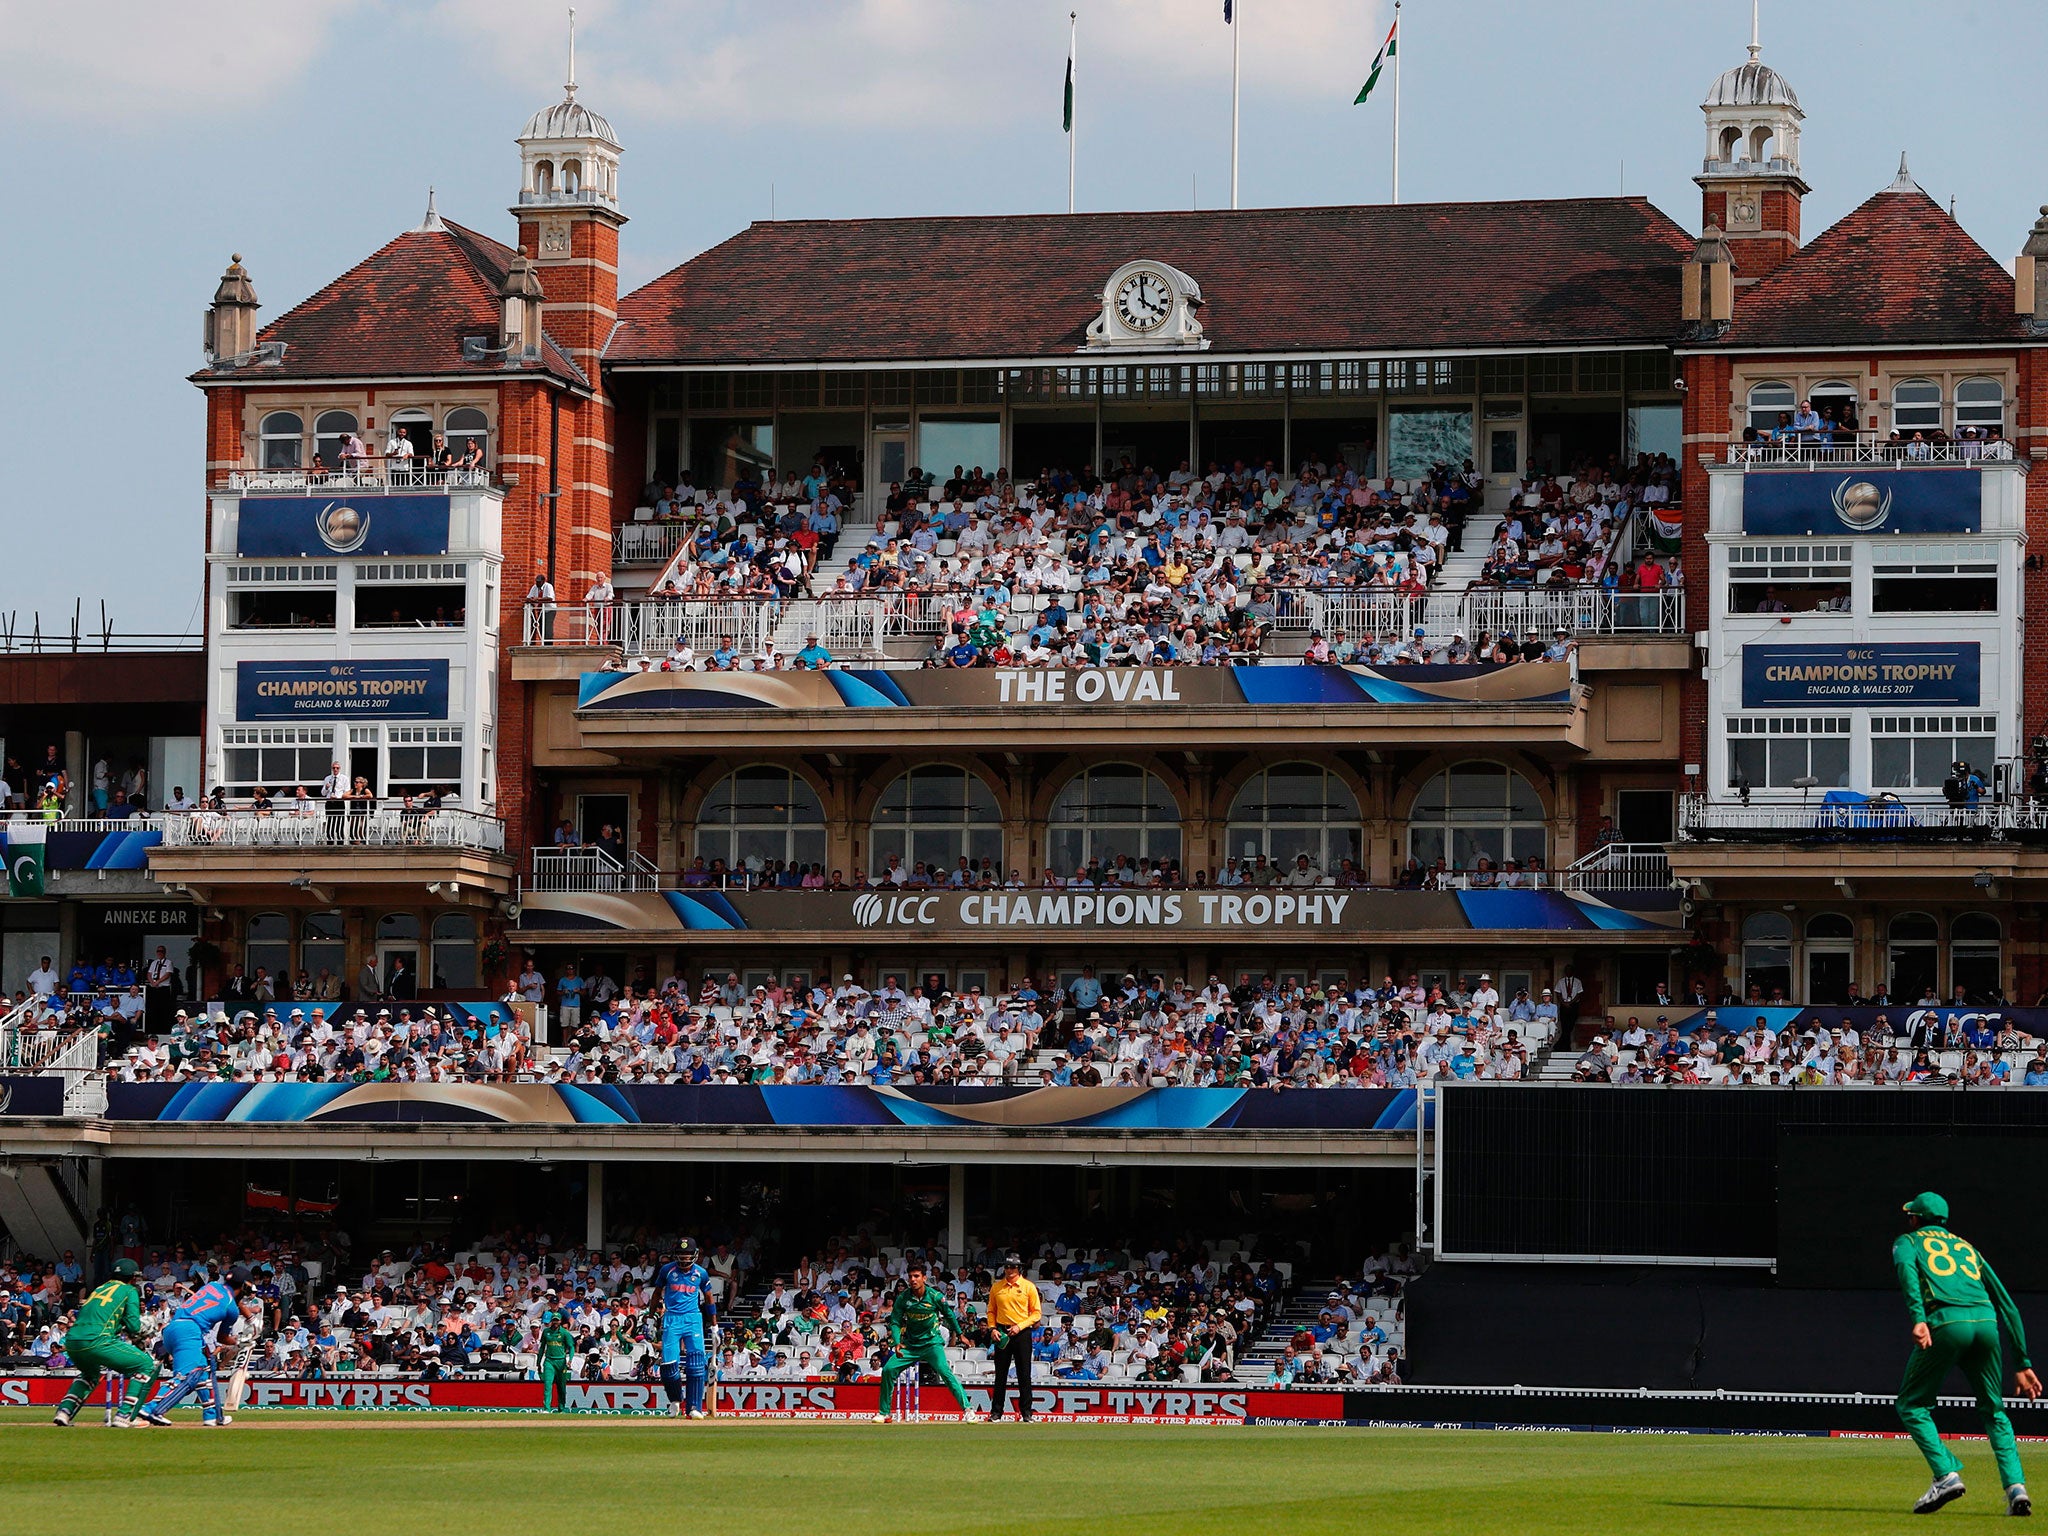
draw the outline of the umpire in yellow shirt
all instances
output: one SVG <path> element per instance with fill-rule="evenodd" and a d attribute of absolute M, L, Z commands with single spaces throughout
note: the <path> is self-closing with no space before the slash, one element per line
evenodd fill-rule
<path fill-rule="evenodd" d="M 1004 1256 L 1002 1277 L 994 1282 L 989 1294 L 988 1319 L 994 1338 L 993 1356 L 995 1373 L 990 1423 L 1003 1419 L 1008 1372 L 1014 1365 L 1017 1381 L 1019 1416 L 1024 1422 L 1032 1421 L 1032 1354 L 1034 1333 L 1042 1318 L 1042 1302 L 1036 1284 L 1022 1275 L 1022 1258 L 1014 1252 Z"/>

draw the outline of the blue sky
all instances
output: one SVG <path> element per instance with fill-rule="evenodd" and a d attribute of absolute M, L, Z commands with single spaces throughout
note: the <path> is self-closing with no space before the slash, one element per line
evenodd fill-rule
<path fill-rule="evenodd" d="M 199 316 L 231 251 L 243 252 L 270 319 L 418 220 L 431 182 L 444 214 L 509 240 L 520 125 L 561 93 L 566 7 L 543 0 L 69 0 L 0 0 L 0 111 L 10 148 L 12 230 L 0 240 L 0 303 L 16 359 L 5 384 L 13 449 L 0 457 L 0 516 L 8 534 L 0 611 L 42 609 L 46 630 L 105 598 L 121 630 L 178 632 L 194 621 L 201 569 L 201 400 L 183 378 L 199 364 Z M 631 288 L 772 211 L 784 218 L 1059 210 L 1065 203 L 1066 145 L 1058 126 L 1069 9 L 1081 10 L 1078 203 L 1085 210 L 1227 204 L 1230 37 L 1216 0 L 586 0 L 577 8 L 580 99 L 609 116 L 623 139 L 624 283 Z M 1697 103 L 1717 72 L 1744 59 L 1749 0 L 1411 0 L 1402 7 L 1404 201 L 1644 193 L 1692 229 L 1704 135 Z M 2037 0 L 1764 0 L 1763 55 L 1801 94 L 1809 237 L 1891 179 L 1903 148 L 1917 177 L 1994 255 L 2009 262 L 2048 193 L 2039 102 L 2016 61 L 2048 51 L 2048 7 Z M 1350 106 L 1384 31 L 1392 0 L 1239 0 L 1243 39 L 1242 200 L 1246 207 L 1381 201 L 1387 197 L 1390 99 Z"/>

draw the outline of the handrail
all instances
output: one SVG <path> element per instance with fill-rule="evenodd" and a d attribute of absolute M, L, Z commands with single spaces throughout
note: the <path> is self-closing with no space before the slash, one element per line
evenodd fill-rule
<path fill-rule="evenodd" d="M 500 818 L 462 809 L 410 810 L 387 804 L 372 810 L 345 809 L 329 813 L 322 802 L 310 801 L 302 811 L 294 801 L 266 816 L 244 808 L 161 813 L 146 819 L 163 833 L 164 846 L 176 848 L 238 847 L 453 847 L 500 854 L 505 850 L 505 822 Z"/>
<path fill-rule="evenodd" d="M 250 494 L 300 494 L 308 492 L 345 492 L 351 494 L 383 494 L 452 489 L 494 489 L 491 471 L 487 468 L 437 468 L 428 466 L 422 458 L 363 456 L 332 468 L 291 466 L 264 469 L 245 467 L 216 471 L 212 489 Z"/>
<path fill-rule="evenodd" d="M 1731 442 L 1726 451 L 1727 464 L 1760 467 L 1797 467 L 1818 468 L 1841 464 L 1885 464 L 1908 469 L 1925 465 L 2017 465 L 2025 473 L 2028 461 L 2004 437 L 1991 439 L 1900 442 L 1872 433 L 1860 433 L 1850 442 L 1833 435 L 1823 440 L 1818 434 L 1803 440 Z"/>
<path fill-rule="evenodd" d="M 653 892 L 659 889 L 659 873 L 655 866 L 636 850 L 627 850 L 627 860 L 623 865 L 606 849 L 595 844 L 532 848 L 530 858 L 530 872 L 520 877 L 521 892 Z"/>
<path fill-rule="evenodd" d="M 2000 841 L 2023 835 L 2036 838 L 2048 836 L 2048 803 L 2033 800 L 1951 805 L 1937 797 L 1897 798 L 1865 803 L 1827 803 L 1818 798 L 1729 801 L 1691 793 L 1680 798 L 1679 831 L 1688 840 L 1766 840 L 1871 839 L 1901 842 L 1966 838 Z"/>
<path fill-rule="evenodd" d="M 1572 863 L 1560 875 L 1562 888 L 1568 892 L 1610 890 L 1649 890 L 1668 889 L 1672 883 L 1672 873 L 1664 844 L 1617 843 L 1603 844 Z"/>

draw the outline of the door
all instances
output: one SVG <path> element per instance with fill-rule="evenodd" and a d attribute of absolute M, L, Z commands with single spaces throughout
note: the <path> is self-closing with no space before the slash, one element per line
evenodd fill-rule
<path fill-rule="evenodd" d="M 869 511 L 873 520 L 879 521 L 882 507 L 892 485 L 902 482 L 908 475 L 910 434 L 907 427 L 878 430 L 874 437 L 874 478 L 870 485 Z"/>
<path fill-rule="evenodd" d="M 1800 1001 L 1807 1006 L 1840 1006 L 1845 1002 L 1851 977 L 1852 951 L 1850 947 L 1827 947 L 1809 939 L 1806 954 L 1806 993 Z"/>
<path fill-rule="evenodd" d="M 1667 790 L 1619 790 L 1616 797 L 1616 829 L 1621 842 L 1633 844 L 1667 844 L 1675 839 L 1675 811 L 1674 792 Z"/>
<path fill-rule="evenodd" d="M 359 777 L 367 781 L 373 794 L 382 794 L 379 771 L 379 752 L 375 746 L 352 746 L 349 751 L 349 770 L 351 781 Z"/>
<path fill-rule="evenodd" d="M 417 941 L 381 941 L 377 947 L 377 964 L 382 987 L 386 994 L 390 994 L 397 961 L 403 960 L 405 973 L 412 977 L 415 992 L 421 987 L 420 946 Z"/>

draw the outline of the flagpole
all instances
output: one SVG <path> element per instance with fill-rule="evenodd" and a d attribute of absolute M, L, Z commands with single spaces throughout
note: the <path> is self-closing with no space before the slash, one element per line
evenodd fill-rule
<path fill-rule="evenodd" d="M 1398 34 L 1400 0 L 1395 0 L 1394 12 L 1395 62 L 1394 74 L 1391 200 L 1393 204 L 1399 204 L 1399 163 L 1401 64 L 1405 49 Z"/>
<path fill-rule="evenodd" d="M 1231 209 L 1239 209 L 1239 127 L 1240 38 L 1242 30 L 1242 11 L 1244 0 L 1236 0 L 1236 9 L 1231 19 L 1233 46 L 1232 69 L 1231 172 Z"/>
<path fill-rule="evenodd" d="M 1069 150 L 1067 211 L 1070 216 L 1075 212 L 1076 132 L 1072 121 L 1070 107 L 1070 120 L 1068 126 Z M 1077 54 L 1077 11 L 1070 11 L 1070 42 L 1069 75 L 1070 82 L 1076 72 Z"/>

